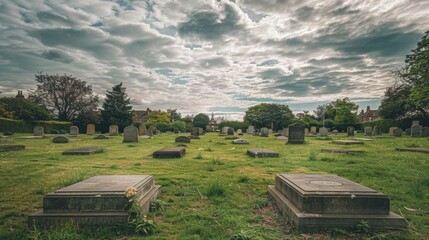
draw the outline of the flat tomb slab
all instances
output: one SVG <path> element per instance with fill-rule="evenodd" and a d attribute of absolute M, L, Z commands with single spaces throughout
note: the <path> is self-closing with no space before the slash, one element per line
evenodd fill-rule
<path fill-rule="evenodd" d="M 357 150 L 344 149 L 332 148 L 325 148 L 321 149 L 322 152 L 339 153 L 352 153 L 350 154 L 357 153 L 365 153 L 365 151 Z"/>
<path fill-rule="evenodd" d="M 20 137 L 17 137 L 17 139 L 42 139 L 45 137 L 43 136 L 24 136 Z"/>
<path fill-rule="evenodd" d="M 271 150 L 263 149 L 251 149 L 247 150 L 248 155 L 256 158 L 261 157 L 279 157 L 279 154 L 276 152 Z"/>
<path fill-rule="evenodd" d="M 179 147 L 177 148 L 163 148 L 159 150 L 156 151 L 152 154 L 153 158 L 181 158 L 184 154 L 185 156 L 186 151 L 185 147 Z"/>
<path fill-rule="evenodd" d="M 390 202 L 387 196 L 374 190 L 338 176 L 334 175 L 297 174 L 296 174 L 278 174 L 275 179 L 275 187 L 280 192 L 301 211 L 306 213 L 347 214 L 389 214 Z"/>
<path fill-rule="evenodd" d="M 86 147 L 74 149 L 67 150 L 61 153 L 64 155 L 87 155 L 92 154 L 99 153 L 103 152 L 103 149 L 100 147 L 94 146 L 90 146 L 92 147 Z"/>
<path fill-rule="evenodd" d="M 14 151 L 18 151 L 26 149 L 24 145 L 0 145 L 0 152 Z"/>
<path fill-rule="evenodd" d="M 364 138 L 354 138 L 351 140 L 362 141 L 374 141 L 374 139 Z"/>
<path fill-rule="evenodd" d="M 429 148 L 395 148 L 396 151 L 405 151 L 414 152 L 429 153 Z"/>
<path fill-rule="evenodd" d="M 335 140 L 331 142 L 335 144 L 348 145 L 359 144 L 361 145 L 365 143 L 361 141 L 351 140 Z"/>

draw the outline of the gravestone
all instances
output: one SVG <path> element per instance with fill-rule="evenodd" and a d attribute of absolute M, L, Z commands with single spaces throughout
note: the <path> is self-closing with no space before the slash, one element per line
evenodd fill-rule
<path fill-rule="evenodd" d="M 110 125 L 109 128 L 109 135 L 111 136 L 115 136 L 119 134 L 118 125 Z"/>
<path fill-rule="evenodd" d="M 243 135 L 242 129 L 237 129 L 237 135 Z"/>
<path fill-rule="evenodd" d="M 197 127 L 193 127 L 191 130 L 191 135 L 194 136 L 199 136 L 200 135 L 199 132 L 199 128 Z"/>
<path fill-rule="evenodd" d="M 200 127 L 198 128 L 199 132 L 199 135 L 203 135 L 204 133 L 204 129 Z"/>
<path fill-rule="evenodd" d="M 352 145 L 356 144 L 361 145 L 365 143 L 361 141 L 351 140 L 335 140 L 331 142 L 335 144 L 346 145 Z"/>
<path fill-rule="evenodd" d="M 313 125 L 310 129 L 310 133 L 314 135 L 318 134 L 317 133 L 317 128 L 314 126 Z"/>
<path fill-rule="evenodd" d="M 364 128 L 364 136 L 371 136 L 372 134 L 372 127 L 368 126 Z"/>
<path fill-rule="evenodd" d="M 260 136 L 263 137 L 268 137 L 269 136 L 268 129 L 269 128 L 264 127 L 260 129 Z"/>
<path fill-rule="evenodd" d="M 403 132 L 402 129 L 398 128 L 394 128 L 396 129 L 393 129 L 393 136 L 397 137 L 401 137 Z"/>
<path fill-rule="evenodd" d="M 229 129 L 228 127 L 227 134 L 229 136 L 233 136 L 234 134 L 234 129 L 230 127 Z"/>
<path fill-rule="evenodd" d="M 140 136 L 145 135 L 147 134 L 147 130 L 145 126 L 145 124 L 144 126 L 143 124 L 139 126 L 139 134 Z"/>
<path fill-rule="evenodd" d="M 14 151 L 18 151 L 26 149 L 24 145 L 0 145 L 0 152 Z"/>
<path fill-rule="evenodd" d="M 286 137 L 288 137 L 289 133 L 289 129 L 288 128 L 284 128 L 282 132 L 282 135 Z"/>
<path fill-rule="evenodd" d="M 350 154 L 357 153 L 365 153 L 365 151 L 356 150 L 346 149 L 329 148 L 325 148 L 321 149 L 322 152 L 339 153 L 352 153 Z"/>
<path fill-rule="evenodd" d="M 407 128 L 405 131 L 405 135 L 409 136 L 410 134 L 411 136 L 411 128 Z"/>
<path fill-rule="evenodd" d="M 263 157 L 279 157 L 279 154 L 276 152 L 271 150 L 263 149 L 249 149 L 248 151 L 247 149 L 247 154 L 252 157 L 256 158 Z"/>
<path fill-rule="evenodd" d="M 13 142 L 13 139 L 11 139 L 3 137 L 0 136 L 0 143 L 8 143 Z"/>
<path fill-rule="evenodd" d="M 227 134 L 227 132 L 229 128 L 230 127 L 226 127 L 226 126 L 222 128 L 222 132 L 223 134 Z"/>
<path fill-rule="evenodd" d="M 296 124 L 289 125 L 289 130 L 288 143 L 293 144 L 303 144 L 305 140 L 305 133 L 304 126 L 298 123 L 294 123 Z"/>
<path fill-rule="evenodd" d="M 53 138 L 52 142 L 55 143 L 69 143 L 69 139 L 67 137 L 63 136 L 58 136 L 54 138 Z"/>
<path fill-rule="evenodd" d="M 9 131 L 7 131 L 2 134 L 5 136 L 10 136 L 14 135 L 14 133 Z"/>
<path fill-rule="evenodd" d="M 89 147 L 85 147 L 73 149 L 67 150 L 63 152 L 62 151 L 62 155 L 88 155 L 92 154 L 99 153 L 103 152 L 103 149 L 101 147 L 91 146 Z"/>
<path fill-rule="evenodd" d="M 152 154 L 153 158 L 180 158 L 185 155 L 186 151 L 187 150 L 183 147 L 179 147 L 177 148 L 163 148 L 159 150 L 156 151 Z"/>
<path fill-rule="evenodd" d="M 377 136 L 381 135 L 381 130 L 379 126 L 375 126 L 373 129 L 372 135 Z"/>
<path fill-rule="evenodd" d="M 191 141 L 192 140 L 188 137 L 184 136 L 179 136 L 175 138 L 175 142 L 184 143 L 190 143 Z"/>
<path fill-rule="evenodd" d="M 249 144 L 249 142 L 247 140 L 243 139 L 236 139 L 231 142 L 234 144 Z"/>
<path fill-rule="evenodd" d="M 319 136 L 323 136 L 321 137 L 326 136 L 328 135 L 328 129 L 325 127 L 321 127 L 319 130 Z"/>
<path fill-rule="evenodd" d="M 77 225 L 112 226 L 127 226 L 130 215 L 130 210 L 131 206 L 129 197 L 134 196 L 138 199 L 142 210 L 142 214 L 148 214 L 151 202 L 153 202 L 159 194 L 161 186 L 155 184 L 153 177 L 148 175 L 105 175 L 101 176 L 96 176 L 50 193 L 44 196 L 43 201 L 43 210 L 32 214 L 28 218 L 28 224 L 31 229 L 35 223 L 37 227 L 45 227 L 51 225 L 62 225 L 67 222 L 72 222 Z"/>
<path fill-rule="evenodd" d="M 347 130 L 347 136 L 349 136 L 347 137 L 354 136 L 354 131 L 355 131 L 354 127 L 348 127 Z"/>
<path fill-rule="evenodd" d="M 389 130 L 389 135 L 393 136 L 394 135 L 394 131 L 399 128 L 397 127 L 390 127 Z"/>
<path fill-rule="evenodd" d="M 428 127 L 424 127 L 422 128 L 421 137 L 429 137 L 429 128 Z"/>
<path fill-rule="evenodd" d="M 85 132 L 89 135 L 94 135 L 95 133 L 95 125 L 93 124 L 88 124 L 87 127 L 87 132 Z"/>
<path fill-rule="evenodd" d="M 79 133 L 79 128 L 76 126 L 71 126 L 70 129 L 70 134 L 73 135 L 78 135 Z"/>
<path fill-rule="evenodd" d="M 174 135 L 175 134 L 181 133 L 180 132 L 178 128 L 174 128 L 173 131 Z"/>
<path fill-rule="evenodd" d="M 351 140 L 362 141 L 374 141 L 374 139 L 364 138 L 354 138 Z"/>
<path fill-rule="evenodd" d="M 129 142 L 138 142 L 138 129 L 134 126 L 131 125 L 124 128 L 123 135 L 123 141 L 124 143 Z"/>
<path fill-rule="evenodd" d="M 249 134 L 253 134 L 255 129 L 254 130 L 254 126 L 248 126 L 247 130 L 245 131 Z"/>
<path fill-rule="evenodd" d="M 429 148 L 395 148 L 396 151 L 401 151 L 414 152 L 429 153 Z"/>
<path fill-rule="evenodd" d="M 149 136 L 152 136 L 157 134 L 157 127 L 153 125 L 152 124 L 149 128 L 149 133 L 150 131 L 149 135 L 150 134 Z"/>
<path fill-rule="evenodd" d="M 95 137 L 93 138 L 96 139 L 100 140 L 101 138 L 101 140 L 105 139 L 109 139 L 109 137 L 102 134 L 100 134 Z"/>
<path fill-rule="evenodd" d="M 304 129 L 304 134 L 307 135 L 309 134 L 309 129 L 307 128 Z"/>
<path fill-rule="evenodd" d="M 306 232 L 310 232 L 317 231 L 328 228 L 338 228 L 353 229 L 357 225 L 363 221 L 368 222 L 372 229 L 406 229 L 408 225 L 407 221 L 402 217 L 394 213 L 390 212 L 390 201 L 387 196 L 374 190 L 335 175 L 299 174 L 278 174 L 275 178 L 275 185 L 267 187 L 270 197 L 274 200 L 280 211 L 299 231 Z"/>
<path fill-rule="evenodd" d="M 412 121 L 412 126 L 419 126 L 419 122 L 417 119 L 416 121 Z"/>
<path fill-rule="evenodd" d="M 414 125 L 411 127 L 411 131 L 410 133 L 411 137 L 421 137 L 422 133 L 422 126 L 418 125 Z"/>
<path fill-rule="evenodd" d="M 273 134 L 273 130 L 272 129 L 268 129 L 268 133 L 269 135 Z"/>
<path fill-rule="evenodd" d="M 44 128 L 40 126 L 35 126 L 33 130 L 33 135 L 36 136 L 43 136 L 44 134 Z"/>

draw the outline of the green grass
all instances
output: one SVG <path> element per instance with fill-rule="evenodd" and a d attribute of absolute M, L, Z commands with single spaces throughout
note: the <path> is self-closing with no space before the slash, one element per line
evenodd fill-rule
<path fill-rule="evenodd" d="M 363 222 L 354 232 L 336 229 L 309 236 L 315 239 L 426 239 L 429 235 L 428 213 L 429 209 L 429 155 L 422 153 L 400 152 L 394 151 L 395 147 L 415 146 L 429 148 L 429 142 L 426 138 L 416 139 L 407 137 L 390 139 L 377 139 L 360 146 L 341 146 L 332 144 L 330 140 L 307 139 L 307 144 L 289 145 L 272 137 L 262 138 L 245 134 L 243 138 L 249 141 L 250 145 L 235 145 L 214 133 L 209 133 L 187 144 L 185 157 L 178 159 L 155 159 L 148 157 L 151 153 L 163 147 L 175 147 L 175 134 L 156 135 L 153 139 L 141 139 L 139 143 L 123 144 L 120 136 L 104 140 L 93 140 L 91 136 L 79 135 L 76 140 L 66 144 L 51 144 L 52 137 L 41 139 L 15 139 L 15 144 L 24 144 L 27 150 L 16 152 L 0 152 L 0 239 L 26 239 L 30 236 L 41 236 L 37 239 L 116 239 L 120 238 L 143 239 L 233 239 L 303 239 L 301 233 L 292 229 L 277 212 L 276 208 L 267 198 L 267 186 L 274 184 L 274 175 L 282 173 L 328 173 L 338 175 L 384 193 L 390 197 L 392 211 L 404 216 L 411 225 L 407 231 L 372 232 Z M 43 195 L 93 176 L 104 174 L 144 174 L 153 175 L 157 184 L 163 185 L 159 199 L 169 204 L 165 211 L 156 214 L 157 233 L 147 237 L 134 236 L 114 229 L 87 230 L 70 226 L 53 230 L 48 233 L 26 229 L 26 216 L 42 208 Z M 61 151 L 84 146 L 100 146 L 104 148 L 104 153 L 85 156 L 62 156 Z M 252 158 L 245 155 L 248 148 L 267 148 L 281 153 L 279 158 Z M 345 154 L 323 153 L 318 150 L 329 147 L 365 150 L 366 154 Z M 336 139 L 348 138 L 343 135 L 331 136 Z M 408 211 L 404 207 L 414 209 L 418 211 Z"/>

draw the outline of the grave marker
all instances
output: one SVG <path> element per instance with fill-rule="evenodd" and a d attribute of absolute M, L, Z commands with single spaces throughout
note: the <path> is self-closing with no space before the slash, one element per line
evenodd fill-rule
<path fill-rule="evenodd" d="M 298 123 L 294 123 L 296 124 L 289 125 L 289 130 L 288 143 L 295 144 L 303 144 L 305 141 L 305 133 L 304 126 Z"/>
<path fill-rule="evenodd" d="M 62 151 L 62 155 L 88 155 L 92 154 L 99 153 L 103 152 L 103 149 L 101 147 L 91 146 L 89 147 L 85 147 L 73 149 L 67 150 L 63 152 Z"/>
<path fill-rule="evenodd" d="M 187 150 L 183 147 L 179 147 L 177 148 L 163 148 L 159 150 L 156 151 L 152 154 L 153 158 L 180 158 L 185 155 L 186 151 Z"/>
<path fill-rule="evenodd" d="M 14 151 L 18 151 L 26 149 L 24 145 L 0 145 L 0 152 Z"/>
<path fill-rule="evenodd" d="M 284 128 L 282 132 L 282 135 L 286 137 L 288 137 L 289 133 L 289 129 L 288 128 Z"/>
<path fill-rule="evenodd" d="M 354 127 L 348 127 L 347 130 L 347 136 L 349 136 L 347 137 L 354 136 L 354 131 L 355 131 Z"/>
<path fill-rule="evenodd" d="M 140 136 L 145 135 L 147 134 L 147 130 L 144 124 L 141 124 L 139 127 L 139 134 Z"/>
<path fill-rule="evenodd" d="M 255 129 L 254 130 L 254 126 L 248 126 L 247 130 L 245 131 L 249 134 L 253 134 Z"/>
<path fill-rule="evenodd" d="M 260 136 L 263 137 L 268 137 L 269 135 L 268 128 L 264 127 L 260 129 Z"/>
<path fill-rule="evenodd" d="M 55 143 L 69 143 L 69 139 L 67 137 L 63 136 L 58 136 L 54 138 L 53 138 L 52 142 Z"/>
<path fill-rule="evenodd" d="M 317 128 L 315 126 L 311 126 L 310 131 L 311 134 L 316 135 L 317 133 Z"/>
<path fill-rule="evenodd" d="M 379 126 L 375 126 L 373 129 L 372 135 L 377 136 L 381 135 L 381 130 Z"/>
<path fill-rule="evenodd" d="M 134 126 L 131 125 L 124 128 L 123 135 L 123 141 L 124 143 L 129 142 L 138 142 L 138 129 Z"/>
<path fill-rule="evenodd" d="M 227 134 L 229 136 L 233 136 L 234 134 L 234 129 L 230 127 L 229 129 L 228 127 Z"/>
<path fill-rule="evenodd" d="M 44 128 L 40 126 L 35 126 L 33 130 L 33 135 L 36 136 L 43 136 L 44 134 Z"/>
<path fill-rule="evenodd" d="M 323 136 L 321 137 L 326 136 L 328 135 L 328 129 L 325 127 L 321 127 L 319 130 L 319 136 Z"/>
<path fill-rule="evenodd" d="M 191 142 L 191 138 L 184 136 L 179 136 L 175 138 L 175 142 L 182 143 L 189 143 Z"/>
<path fill-rule="evenodd" d="M 71 126 L 70 129 L 70 134 L 73 135 L 78 135 L 79 133 L 79 128 L 76 126 Z"/>
<path fill-rule="evenodd" d="M 247 140 L 243 139 L 236 139 L 231 142 L 234 144 L 249 144 L 249 142 Z"/>
<path fill-rule="evenodd" d="M 119 134 L 118 125 L 110 125 L 109 128 L 109 135 L 111 136 L 115 136 Z"/>
<path fill-rule="evenodd" d="M 247 149 L 247 154 L 252 157 L 256 158 L 263 157 L 279 157 L 279 155 L 278 153 L 271 150 L 263 149 L 249 149 L 248 151 Z"/>
<path fill-rule="evenodd" d="M 371 136 L 372 134 L 372 127 L 368 126 L 364 128 L 364 136 Z"/>
<path fill-rule="evenodd" d="M 87 127 L 87 134 L 90 135 L 94 135 L 95 133 L 95 125 L 93 124 L 88 124 Z"/>

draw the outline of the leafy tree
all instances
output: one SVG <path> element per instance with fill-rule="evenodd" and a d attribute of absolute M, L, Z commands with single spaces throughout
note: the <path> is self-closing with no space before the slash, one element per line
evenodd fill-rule
<path fill-rule="evenodd" d="M 333 119 L 338 127 L 343 130 L 345 128 L 350 125 L 354 125 L 358 122 L 357 113 L 359 107 L 356 103 L 351 102 L 349 98 L 345 98 L 343 99 L 338 99 L 334 102 L 331 102 L 330 106 L 332 106 L 335 111 L 335 115 L 334 119 Z"/>
<path fill-rule="evenodd" d="M 239 121 L 224 121 L 219 124 L 219 128 L 221 129 L 226 126 L 229 127 L 236 129 L 234 130 L 241 129 L 244 131 L 248 128 L 249 124 L 250 123 Z"/>
<path fill-rule="evenodd" d="M 127 96 L 125 87 L 122 87 L 122 81 L 120 84 L 113 86 L 111 91 L 107 90 L 106 98 L 103 104 L 103 109 L 101 113 L 103 125 L 105 129 L 110 125 L 114 124 L 118 125 L 119 129 L 121 130 L 132 123 L 132 107 L 130 104 L 130 98 Z"/>
<path fill-rule="evenodd" d="M 37 88 L 35 90 L 31 90 L 28 99 L 33 102 L 47 109 L 56 119 L 63 121 L 70 121 L 77 117 L 81 111 L 96 110 L 98 103 L 98 96 L 94 95 L 92 89 L 91 85 L 87 85 L 85 81 L 80 80 L 75 77 L 66 74 L 62 75 L 51 75 L 40 72 L 35 75 L 35 79 Z"/>
<path fill-rule="evenodd" d="M 196 127 L 200 127 L 204 129 L 205 129 L 209 122 L 209 116 L 205 114 L 201 113 L 198 113 L 193 119 L 193 126 Z"/>
<path fill-rule="evenodd" d="M 85 111 L 79 113 L 78 117 L 73 120 L 73 124 L 79 128 L 81 132 L 84 132 L 85 131 L 88 124 L 91 124 L 100 125 L 101 121 L 101 117 L 97 111 Z"/>
<path fill-rule="evenodd" d="M 384 96 L 381 102 L 380 111 L 380 115 L 385 119 L 401 120 L 405 118 L 411 117 L 419 113 L 418 112 L 414 104 L 410 101 L 410 97 L 412 86 L 408 84 L 401 83 L 397 83 L 392 86 L 388 87 L 385 92 Z"/>
<path fill-rule="evenodd" d="M 16 98 L 0 98 L 0 104 L 2 104 L 5 111 L 5 115 L 9 115 L 9 117 L 13 117 L 15 119 L 31 121 L 32 120 L 50 120 L 51 116 L 49 112 L 45 109 L 36 104 L 29 101 L 23 98 Z"/>
<path fill-rule="evenodd" d="M 282 129 L 290 124 L 294 117 L 292 112 L 287 105 L 273 104 L 262 103 L 251 107 L 247 110 L 245 112 L 244 120 L 250 123 L 258 128 L 265 127 L 271 128 L 271 127 L 275 130 Z"/>
<path fill-rule="evenodd" d="M 169 124 L 170 122 L 170 114 L 166 113 L 168 112 L 154 111 L 150 111 L 148 115 L 148 121 L 155 124 L 158 123 L 163 122 L 161 123 Z"/>
<path fill-rule="evenodd" d="M 184 121 L 187 125 L 192 125 L 193 120 L 193 116 L 187 115 L 185 117 L 180 120 Z"/>
<path fill-rule="evenodd" d="M 13 112 L 10 112 L 6 110 L 6 105 L 0 102 L 0 117 L 8 118 L 12 119 L 14 116 L 13 117 Z"/>
<path fill-rule="evenodd" d="M 181 132 L 185 132 L 187 130 L 187 126 L 185 122 L 181 121 L 173 121 L 175 122 L 171 123 L 171 126 L 172 130 L 176 129 L 180 131 Z"/>

